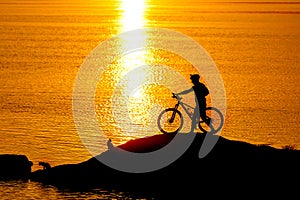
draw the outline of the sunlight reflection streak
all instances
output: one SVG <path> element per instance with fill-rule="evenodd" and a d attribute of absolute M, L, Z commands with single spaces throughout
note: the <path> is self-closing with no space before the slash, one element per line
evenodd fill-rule
<path fill-rule="evenodd" d="M 111 98 L 118 98 L 118 108 L 124 111 L 127 110 L 128 114 L 127 115 L 123 112 L 119 114 L 123 116 L 121 122 L 116 119 L 115 124 L 122 123 L 120 122 L 127 124 L 125 129 L 120 132 L 118 131 L 122 137 L 126 137 L 128 130 L 133 130 L 135 126 L 148 126 L 145 122 L 149 117 L 149 110 L 145 108 L 151 107 L 148 100 L 149 98 L 143 86 L 148 80 L 151 73 L 151 67 L 147 65 L 147 60 L 149 60 L 149 53 L 146 49 L 147 45 L 148 35 L 145 31 L 138 31 L 128 35 L 126 34 L 121 37 L 119 52 L 125 52 L 125 55 L 121 55 L 116 64 L 117 73 L 115 76 L 116 82 L 123 83 L 119 86 L 121 91 L 119 91 L 120 97 L 114 97 L 114 94 Z M 122 14 L 119 21 L 120 27 L 119 32 L 126 32 L 131 30 L 144 28 L 146 21 L 144 16 L 147 0 L 122 0 L 120 7 Z M 142 70 L 135 70 L 141 66 L 147 66 Z M 134 48 L 139 46 L 139 49 Z M 130 118 L 130 121 L 125 120 Z"/>
<path fill-rule="evenodd" d="M 122 30 L 123 32 L 144 27 L 144 23 L 145 19 L 144 18 L 145 4 L 145 0 L 123 0 L 121 5 L 121 9 L 123 12 L 122 19 L 121 17 L 120 23 L 122 26 Z"/>

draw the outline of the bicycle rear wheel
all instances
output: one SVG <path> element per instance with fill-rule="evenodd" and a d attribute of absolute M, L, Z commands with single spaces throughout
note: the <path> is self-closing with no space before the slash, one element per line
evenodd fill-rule
<path fill-rule="evenodd" d="M 202 132 L 206 133 L 210 133 L 214 134 L 218 132 L 222 127 L 224 123 L 224 119 L 223 115 L 220 110 L 214 107 L 207 107 L 206 110 L 206 116 L 210 118 L 211 118 L 209 125 L 208 125 L 201 119 L 199 123 L 199 128 Z"/>
<path fill-rule="evenodd" d="M 183 125 L 183 118 L 181 112 L 174 108 L 170 108 L 166 109 L 159 114 L 157 122 L 159 130 L 163 133 L 167 134 L 179 132 Z"/>

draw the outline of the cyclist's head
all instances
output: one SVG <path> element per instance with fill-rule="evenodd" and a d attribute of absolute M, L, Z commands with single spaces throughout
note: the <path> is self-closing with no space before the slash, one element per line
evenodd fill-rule
<path fill-rule="evenodd" d="M 199 81 L 200 77 L 200 75 L 198 74 L 190 74 L 190 79 L 194 82 L 195 81 Z"/>

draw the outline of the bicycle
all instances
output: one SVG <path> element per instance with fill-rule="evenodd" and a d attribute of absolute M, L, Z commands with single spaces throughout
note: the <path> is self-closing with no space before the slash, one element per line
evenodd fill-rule
<path fill-rule="evenodd" d="M 182 113 L 178 110 L 180 105 L 187 114 L 192 121 L 193 113 L 188 111 L 190 110 L 188 109 L 194 109 L 193 107 L 181 101 L 182 98 L 172 93 L 172 98 L 174 98 L 177 100 L 177 104 L 172 108 L 168 108 L 164 110 L 159 114 L 157 122 L 158 127 L 161 132 L 165 134 L 176 133 L 178 133 L 182 128 L 184 121 Z M 209 126 L 201 119 L 198 124 L 199 129 L 204 133 L 209 133 L 214 134 L 219 131 L 222 127 L 224 123 L 224 118 L 222 112 L 218 109 L 214 107 L 207 107 L 206 110 L 206 116 L 210 118 L 211 118 Z"/>

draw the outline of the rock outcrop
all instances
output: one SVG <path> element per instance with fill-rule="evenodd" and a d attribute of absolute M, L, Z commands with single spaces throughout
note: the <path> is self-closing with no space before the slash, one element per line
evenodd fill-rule
<path fill-rule="evenodd" d="M 292 149 L 278 149 L 265 145 L 260 146 L 238 141 L 229 140 L 219 136 L 218 141 L 212 150 L 206 157 L 199 159 L 198 154 L 204 139 L 204 134 L 197 134 L 191 145 L 180 158 L 164 168 L 149 172 L 143 173 L 134 173 L 118 171 L 103 164 L 95 157 L 81 163 L 55 166 L 48 170 L 40 170 L 36 171 L 31 174 L 31 180 L 53 185 L 59 188 L 69 188 L 78 189 L 99 187 L 104 188 L 125 191 L 141 191 L 168 197 L 182 195 L 183 193 L 186 198 L 189 194 L 193 196 L 199 193 L 207 193 L 213 189 L 220 191 L 226 189 L 226 191 L 235 190 L 241 191 L 249 193 L 264 192 L 268 193 L 268 189 L 283 191 L 289 190 L 289 195 L 295 186 L 294 181 L 299 181 L 299 167 L 300 151 Z M 118 147 L 128 151 L 139 153 L 151 152 L 159 149 L 170 142 L 175 135 L 157 135 L 130 141 L 124 144 Z M 98 156 L 106 156 L 113 150 L 109 150 Z M 179 140 L 185 140 L 185 136 L 183 133 Z"/>
<path fill-rule="evenodd" d="M 0 157 L 0 180 L 25 180 L 25 181 L 29 179 L 31 172 L 31 168 L 33 164 L 32 162 L 28 160 L 27 156 L 23 155 L 9 154 L 1 154 Z"/>

